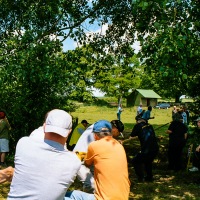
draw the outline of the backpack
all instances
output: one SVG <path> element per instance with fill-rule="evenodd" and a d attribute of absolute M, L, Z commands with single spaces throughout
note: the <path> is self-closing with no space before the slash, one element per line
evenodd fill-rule
<path fill-rule="evenodd" d="M 159 146 L 158 145 L 156 136 L 153 128 L 152 125 L 148 124 L 146 124 L 142 126 L 141 141 L 142 139 L 141 144 L 141 152 L 144 153 L 154 152 L 159 150 Z"/>

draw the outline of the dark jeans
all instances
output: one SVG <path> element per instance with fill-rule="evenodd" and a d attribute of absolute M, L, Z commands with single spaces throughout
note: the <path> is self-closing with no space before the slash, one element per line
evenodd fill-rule
<path fill-rule="evenodd" d="M 158 152 L 159 151 L 153 151 L 155 152 L 143 153 L 139 153 L 134 157 L 132 161 L 135 171 L 136 174 L 138 178 L 138 180 L 143 180 L 145 178 L 147 180 L 151 181 L 153 177 L 152 170 L 152 165 L 153 161 L 156 156 Z"/>
<path fill-rule="evenodd" d="M 117 113 L 117 119 L 121 121 L 121 116 L 120 118 L 121 114 L 122 113 Z"/>
<path fill-rule="evenodd" d="M 182 155 L 183 149 L 185 145 L 185 143 L 180 142 L 180 143 L 178 142 L 176 143 L 169 143 L 168 154 L 168 168 L 169 170 L 173 170 L 178 171 L 182 169 Z"/>

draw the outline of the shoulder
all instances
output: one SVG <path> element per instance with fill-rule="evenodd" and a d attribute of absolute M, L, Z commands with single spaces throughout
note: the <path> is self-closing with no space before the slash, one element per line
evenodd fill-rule
<path fill-rule="evenodd" d="M 28 141 L 30 141 L 30 137 L 26 136 L 21 138 L 20 138 L 18 142 L 18 143 L 22 143 Z"/>
<path fill-rule="evenodd" d="M 78 141 L 73 151 L 81 151 L 86 152 L 89 144 L 95 140 L 94 137 L 92 130 L 93 130 L 93 125 L 90 126 L 83 132 Z"/>
<path fill-rule="evenodd" d="M 81 123 L 80 122 L 77 126 L 77 128 L 83 127 L 85 126 Z"/>
<path fill-rule="evenodd" d="M 72 161 L 74 162 L 78 165 L 81 165 L 81 161 L 80 160 L 76 154 L 75 152 L 67 151 L 65 151 L 68 158 L 69 156 L 70 160 L 74 160 Z"/>

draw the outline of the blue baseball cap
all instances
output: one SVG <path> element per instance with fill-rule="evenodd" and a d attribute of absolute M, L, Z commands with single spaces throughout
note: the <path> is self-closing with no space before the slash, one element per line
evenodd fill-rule
<path fill-rule="evenodd" d="M 96 122 L 93 127 L 93 132 L 97 133 L 104 132 L 105 133 L 110 132 L 110 134 L 112 130 L 112 126 L 110 122 L 106 120 L 100 120 Z"/>

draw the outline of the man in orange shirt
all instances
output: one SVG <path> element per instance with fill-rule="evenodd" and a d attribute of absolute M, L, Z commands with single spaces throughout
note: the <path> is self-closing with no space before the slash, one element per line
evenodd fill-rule
<path fill-rule="evenodd" d="M 94 194 L 96 200 L 104 199 L 115 200 L 128 200 L 130 189 L 130 184 L 128 176 L 128 167 L 126 155 L 125 151 L 122 145 L 118 141 L 113 138 L 112 126 L 110 122 L 106 120 L 100 120 L 95 123 L 93 128 L 93 132 L 95 136 L 95 141 L 89 144 L 87 154 L 85 160 L 85 165 L 88 166 L 94 164 L 94 170 L 95 190 Z M 118 133 L 119 135 L 119 130 Z M 116 137 L 116 132 L 115 135 Z"/>

